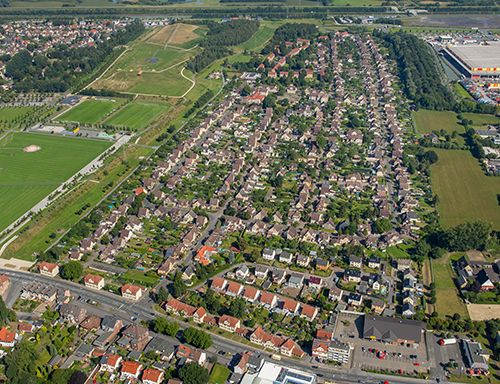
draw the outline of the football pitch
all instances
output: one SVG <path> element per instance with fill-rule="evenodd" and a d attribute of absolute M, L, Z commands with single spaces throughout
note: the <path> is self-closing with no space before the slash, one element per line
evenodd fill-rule
<path fill-rule="evenodd" d="M 0 206 L 2 206 L 2 213 L 0 217 L 0 231 L 4 229 L 68 179 L 113 144 L 107 142 L 29 133 L 13 133 L 4 138 L 0 143 Z M 29 153 L 22 150 L 29 145 L 37 145 L 42 149 Z"/>
<path fill-rule="evenodd" d="M 112 99 L 116 101 L 87 100 L 82 103 L 77 105 L 59 117 L 57 120 L 62 121 L 72 121 L 84 124 L 91 125 L 103 120 L 111 113 L 121 107 L 123 100 L 121 99 Z"/>
<path fill-rule="evenodd" d="M 171 106 L 168 104 L 157 102 L 147 101 L 139 102 L 135 101 L 130 103 L 106 120 L 104 124 L 128 127 L 135 129 L 139 129 L 145 126 L 156 117 L 165 112 Z"/>

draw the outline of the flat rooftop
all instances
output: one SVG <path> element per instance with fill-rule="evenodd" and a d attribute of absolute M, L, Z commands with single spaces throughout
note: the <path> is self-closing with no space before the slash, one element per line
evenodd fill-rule
<path fill-rule="evenodd" d="M 448 47 L 448 50 L 454 55 L 465 63 L 471 68 L 500 68 L 500 42 L 489 42 L 489 45 L 461 45 Z"/>

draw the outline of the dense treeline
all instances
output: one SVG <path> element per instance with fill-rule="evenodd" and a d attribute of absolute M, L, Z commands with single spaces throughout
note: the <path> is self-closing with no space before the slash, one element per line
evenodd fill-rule
<path fill-rule="evenodd" d="M 5 66 L 5 74 L 12 79 L 14 83 L 13 89 L 18 92 L 27 92 L 33 90 L 40 92 L 64 92 L 77 82 L 81 77 L 89 75 L 106 60 L 116 46 L 125 44 L 136 38 L 144 31 L 143 23 L 132 23 L 122 31 L 118 31 L 108 40 L 92 47 L 88 46 L 75 48 L 69 48 L 62 44 L 56 49 L 43 53 L 36 53 L 32 56 L 27 50 L 23 50 L 12 57 Z"/>
<path fill-rule="evenodd" d="M 186 68 L 194 72 L 199 72 L 208 65 L 221 58 L 231 53 L 227 47 L 240 44 L 250 39 L 255 34 L 259 27 L 259 22 L 252 20 L 233 20 L 225 23 L 217 23 L 211 21 L 205 24 L 210 28 L 205 38 L 200 44 L 205 49 L 200 53 L 188 61 Z"/>
<path fill-rule="evenodd" d="M 186 68 L 193 72 L 200 72 L 202 69 L 211 64 L 215 61 L 227 55 L 231 54 L 231 51 L 225 47 L 213 47 L 206 49 L 189 60 L 186 65 Z"/>
<path fill-rule="evenodd" d="M 275 32 L 271 41 L 273 45 L 282 43 L 286 41 L 290 41 L 295 42 L 298 38 L 305 39 L 310 39 L 317 35 L 317 30 L 314 24 L 300 23 L 301 24 L 290 23 L 286 23 L 278 28 Z"/>
<path fill-rule="evenodd" d="M 116 97 L 120 95 L 119 93 L 111 90 L 104 90 L 106 89 L 97 90 L 91 88 L 87 89 L 84 89 L 79 92 L 81 95 L 90 96 L 113 97 Z"/>
<path fill-rule="evenodd" d="M 443 85 L 438 73 L 434 59 L 430 53 L 427 44 L 422 40 L 417 37 L 401 31 L 397 33 L 384 33 L 380 30 L 376 30 L 373 35 L 381 38 L 388 49 L 390 59 L 395 60 L 397 64 L 401 80 L 404 86 L 404 91 L 407 97 L 413 100 L 417 109 L 421 108 L 441 110 L 452 110 L 455 104 L 452 93 Z"/>
<path fill-rule="evenodd" d="M 209 30 L 206 35 L 206 38 L 202 41 L 200 45 L 205 48 L 211 47 L 230 46 L 234 46 L 242 43 L 250 39 L 256 32 L 259 27 L 259 22 L 252 20 L 233 20 L 225 23 L 218 23 L 214 22 L 207 24 Z"/>
<path fill-rule="evenodd" d="M 214 95 L 213 91 L 211 90 L 207 90 L 193 105 L 184 115 L 185 118 L 189 117 L 196 109 L 201 107 L 207 103 Z"/>

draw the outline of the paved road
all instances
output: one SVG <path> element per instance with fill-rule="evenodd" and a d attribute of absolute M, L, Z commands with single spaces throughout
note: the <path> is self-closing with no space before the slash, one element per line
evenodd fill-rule
<path fill-rule="evenodd" d="M 100 316 L 112 314 L 127 324 L 131 323 L 131 317 L 135 317 L 140 321 L 149 321 L 160 315 L 152 309 L 154 304 L 150 298 L 137 302 L 129 301 L 105 291 L 96 291 L 65 280 L 52 278 L 37 274 L 16 271 L 0 268 L 0 272 L 10 277 L 12 281 L 11 295 L 10 291 L 6 301 L 10 303 L 15 301 L 15 293 L 20 291 L 21 284 L 33 281 L 39 282 L 70 290 L 73 296 L 79 296 L 99 302 L 101 305 L 97 307 L 81 302 L 77 304 L 86 307 L 88 311 Z M 311 362 L 311 358 L 307 357 L 300 361 L 283 357 L 281 362 L 303 370 L 318 374 L 325 379 L 333 379 L 337 382 L 355 383 L 361 380 L 367 383 L 372 384 L 387 380 L 391 383 L 412 384 L 434 383 L 434 381 L 374 374 L 352 369 L 332 367 L 315 362 Z M 207 351 L 210 356 L 222 350 L 231 354 L 226 357 L 218 355 L 218 359 L 222 363 L 228 364 L 232 356 L 247 349 L 247 347 L 237 342 L 212 334 L 214 345 Z M 170 341 L 175 345 L 180 344 L 179 340 L 162 335 L 161 337 Z M 271 361 L 270 356 L 262 351 L 260 355 Z M 191 325 L 180 322 L 181 329 L 185 329 Z M 152 331 L 152 336 L 159 336 Z"/>

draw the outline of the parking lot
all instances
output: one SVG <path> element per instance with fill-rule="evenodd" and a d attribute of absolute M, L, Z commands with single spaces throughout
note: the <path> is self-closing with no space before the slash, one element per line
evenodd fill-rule
<path fill-rule="evenodd" d="M 351 359 L 351 364 L 352 368 L 375 370 L 379 370 L 410 375 L 425 372 L 430 368 L 430 363 L 427 358 L 425 338 L 417 348 L 412 344 L 407 344 L 403 345 L 399 344 L 395 345 L 374 340 L 363 339 L 363 316 L 350 314 L 340 314 L 335 331 L 334 337 L 341 341 L 349 343 L 354 349 Z"/>

